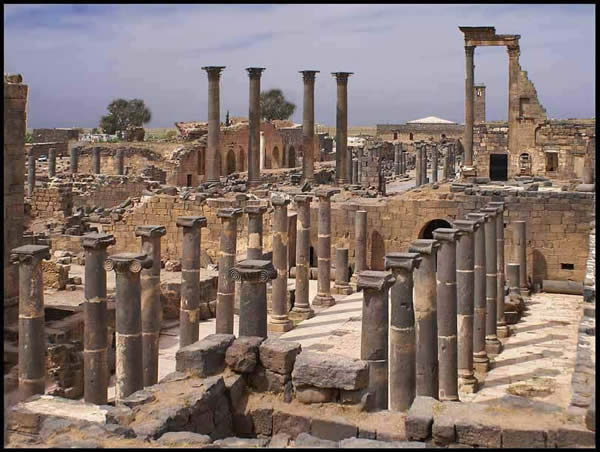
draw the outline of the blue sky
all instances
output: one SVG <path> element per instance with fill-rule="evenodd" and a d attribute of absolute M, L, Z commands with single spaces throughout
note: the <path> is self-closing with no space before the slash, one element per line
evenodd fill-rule
<path fill-rule="evenodd" d="M 265 66 L 261 89 L 279 88 L 298 107 L 291 120 L 302 122 L 302 78 L 298 71 L 306 69 L 321 70 L 316 79 L 315 118 L 319 124 L 335 125 L 336 83 L 330 72 L 353 71 L 348 84 L 349 125 L 402 122 L 432 115 L 459 122 L 464 122 L 464 39 L 457 26 L 495 26 L 497 34 L 520 34 L 521 65 L 536 86 L 540 101 L 551 118 L 586 118 L 595 116 L 595 5 L 467 5 L 280 4 L 203 5 L 4 5 L 4 73 L 21 73 L 29 86 L 28 127 L 95 127 L 113 98 L 143 98 L 154 114 L 148 127 L 172 127 L 175 121 L 206 120 L 208 81 L 202 66 L 226 66 L 221 78 L 221 111 L 223 120 L 228 109 L 232 116 L 248 116 L 248 77 L 244 67 Z M 475 81 L 487 85 L 487 120 L 505 120 L 507 116 L 508 56 L 504 47 L 483 47 L 475 50 Z"/>

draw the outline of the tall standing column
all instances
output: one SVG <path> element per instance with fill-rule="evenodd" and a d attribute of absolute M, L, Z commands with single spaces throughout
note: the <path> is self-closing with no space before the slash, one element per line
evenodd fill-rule
<path fill-rule="evenodd" d="M 71 174 L 76 174 L 78 171 L 78 159 L 79 155 L 78 148 L 74 147 L 70 147 L 70 168 Z"/>
<path fill-rule="evenodd" d="M 160 297 L 161 244 L 161 237 L 167 233 L 165 226 L 149 225 L 143 225 L 136 228 L 135 235 L 141 237 L 141 252 L 152 258 L 152 266 L 141 271 L 141 298 L 143 374 L 144 387 L 156 384 L 158 380 L 159 338 L 162 321 L 162 308 Z"/>
<path fill-rule="evenodd" d="M 247 254 L 247 259 L 252 260 L 258 260 L 262 259 L 263 253 L 263 215 L 267 210 L 267 206 L 246 206 L 243 211 L 248 214 L 248 231 Z"/>
<path fill-rule="evenodd" d="M 416 395 L 416 351 L 415 318 L 413 306 L 413 270 L 419 266 L 421 260 L 418 253 L 406 253 L 392 252 L 385 256 L 385 270 L 391 269 L 397 281 L 391 288 L 390 293 L 391 302 L 389 336 L 389 394 L 390 404 L 389 409 L 393 411 L 404 411 L 409 409 Z"/>
<path fill-rule="evenodd" d="M 352 184 L 357 185 L 359 185 L 360 181 L 359 180 L 359 169 L 358 171 L 359 165 L 359 160 L 357 159 L 353 159 L 352 162 L 352 172 L 353 170 L 352 177 Z"/>
<path fill-rule="evenodd" d="M 513 221 L 513 242 L 516 249 L 515 258 L 517 259 L 520 266 L 520 274 L 519 276 L 521 292 L 522 295 L 529 295 L 529 288 L 527 274 L 526 243 L 527 245 L 526 232 L 526 222 L 523 220 Z"/>
<path fill-rule="evenodd" d="M 310 214 L 310 203 L 313 198 L 309 195 L 296 195 L 294 199 L 298 213 L 297 234 L 296 259 L 296 277 L 295 302 L 292 311 L 294 316 L 304 320 L 314 316 L 314 312 L 310 306 L 309 301 L 310 258 L 310 231 L 311 227 Z"/>
<path fill-rule="evenodd" d="M 369 362 L 369 390 L 374 396 L 374 405 L 368 408 L 381 409 L 388 409 L 388 310 L 388 290 L 395 283 L 396 279 L 391 272 L 373 271 L 367 270 L 360 273 L 358 277 L 358 287 L 363 290 L 362 319 L 360 359 Z"/>
<path fill-rule="evenodd" d="M 288 264 L 288 275 L 291 268 L 296 266 L 296 251 L 297 225 L 298 217 L 297 212 L 288 211 L 287 218 L 288 244 L 287 260 Z"/>
<path fill-rule="evenodd" d="M 421 152 L 422 161 L 421 166 L 422 170 L 421 174 L 422 180 L 422 185 L 428 183 L 429 181 L 428 177 L 427 158 L 427 148 L 430 146 L 426 143 L 422 143 L 422 154 Z"/>
<path fill-rule="evenodd" d="M 95 174 L 100 174 L 101 172 L 101 157 L 100 148 L 96 147 L 95 146 L 92 150 L 92 172 Z"/>
<path fill-rule="evenodd" d="M 464 139 L 464 166 L 468 168 L 473 168 L 473 151 L 472 147 L 473 143 L 474 104 L 474 52 L 475 46 L 465 46 L 466 67 L 465 70 L 465 116 Z"/>
<path fill-rule="evenodd" d="M 150 268 L 152 264 L 152 258 L 144 254 L 132 253 L 123 253 L 109 256 L 105 262 L 104 267 L 106 271 L 116 271 L 116 310 L 115 314 L 116 334 L 116 365 L 115 398 L 118 405 L 122 399 L 143 388 L 143 375 L 141 303 L 140 271 L 144 268 Z"/>
<path fill-rule="evenodd" d="M 439 243 L 435 240 L 419 239 L 412 242 L 407 250 L 412 253 L 420 253 L 421 262 L 418 268 L 414 270 L 414 306 L 416 321 L 416 394 L 429 397 L 438 398 L 438 364 L 437 323 L 436 274 L 436 256 Z"/>
<path fill-rule="evenodd" d="M 488 355 L 495 355 L 501 353 L 501 344 L 497 337 L 497 321 L 496 323 L 497 311 L 496 307 L 497 301 L 497 264 L 496 223 L 496 217 L 498 213 L 496 208 L 484 208 L 480 211 L 489 215 L 490 221 L 486 223 L 484 228 L 485 236 L 486 260 L 486 306 L 487 310 L 486 327 L 486 350 Z"/>
<path fill-rule="evenodd" d="M 416 141 L 415 145 L 416 149 L 415 158 L 415 187 L 422 185 L 422 147 L 420 143 Z"/>
<path fill-rule="evenodd" d="M 208 121 L 207 148 L 205 154 L 205 182 L 219 182 L 220 178 L 219 170 L 219 166 L 217 158 L 219 151 L 220 127 L 220 75 L 225 66 L 208 66 L 201 68 L 207 72 L 208 78 Z"/>
<path fill-rule="evenodd" d="M 437 183 L 438 181 L 438 146 L 434 144 L 433 144 L 431 150 L 432 148 L 432 179 L 432 183 Z"/>
<path fill-rule="evenodd" d="M 42 259 L 50 259 L 49 247 L 40 245 L 24 245 L 11 250 L 10 259 L 11 263 L 19 265 L 19 315 L 18 328 L 19 332 L 18 349 L 18 382 L 19 390 L 25 399 L 35 394 L 44 394 L 45 388 L 46 364 L 45 354 L 46 348 L 46 337 L 44 325 L 45 319 L 43 290 L 44 292 L 43 275 L 41 264 Z"/>
<path fill-rule="evenodd" d="M 350 161 L 348 157 L 347 138 L 347 132 L 348 122 L 347 118 L 348 114 L 347 103 L 347 87 L 348 77 L 354 73 L 351 72 L 336 72 L 331 74 L 336 77 L 337 85 L 337 98 L 336 121 L 336 184 L 341 185 L 349 183 L 351 178 L 348 177 Z"/>
<path fill-rule="evenodd" d="M 473 366 L 476 371 L 480 373 L 487 372 L 489 364 L 489 359 L 487 355 L 485 344 L 487 308 L 486 305 L 486 272 L 485 235 L 484 230 L 485 226 L 485 222 L 490 220 L 485 213 L 468 213 L 467 218 L 475 222 L 479 225 L 474 234 L 474 250 L 475 254 L 474 263 L 474 308 L 473 331 Z"/>
<path fill-rule="evenodd" d="M 357 210 L 355 214 L 355 265 L 352 279 L 354 285 L 356 283 L 359 273 L 367 269 L 367 211 L 361 210 Z"/>
<path fill-rule="evenodd" d="M 287 305 L 288 255 L 287 257 L 288 240 L 287 213 L 287 207 L 289 200 L 279 196 L 272 196 L 271 201 L 274 208 L 273 219 L 273 264 L 277 273 L 277 277 L 272 284 L 272 307 L 269 325 L 270 331 L 283 332 L 288 331 L 294 327 L 288 316 Z"/>
<path fill-rule="evenodd" d="M 449 171 L 449 146 L 447 145 L 443 145 L 442 148 L 444 165 L 443 170 L 443 179 L 446 180 L 450 178 Z"/>
<path fill-rule="evenodd" d="M 50 148 L 48 154 L 48 177 L 51 178 L 55 177 L 56 163 L 56 149 L 54 148 Z"/>
<path fill-rule="evenodd" d="M 207 221 L 205 217 L 199 216 L 183 216 L 177 218 L 176 225 L 183 228 L 182 253 L 182 270 L 180 316 L 179 349 L 198 341 L 199 333 L 200 278 L 201 228 L 207 226 Z"/>
<path fill-rule="evenodd" d="M 261 119 L 260 98 L 260 82 L 262 73 L 266 68 L 250 67 L 246 69 L 249 75 L 249 107 L 248 160 L 248 187 L 254 187 L 260 185 L 260 148 L 261 144 L 260 123 Z"/>
<path fill-rule="evenodd" d="M 463 392 L 474 393 L 477 388 L 477 380 L 474 376 L 473 365 L 473 349 L 474 339 L 473 335 L 474 317 L 474 290 L 475 286 L 474 263 L 475 257 L 474 234 L 479 227 L 479 223 L 468 220 L 456 220 L 452 223 L 454 228 L 460 231 L 457 242 L 456 263 L 457 299 L 458 367 L 459 386 Z"/>
<path fill-rule="evenodd" d="M 315 193 L 319 200 L 318 250 L 317 254 L 318 258 L 318 291 L 311 304 L 317 306 L 333 306 L 336 300 L 331 296 L 330 283 L 331 259 L 331 203 L 330 198 L 335 194 L 341 191 L 338 189 L 318 189 Z"/>
<path fill-rule="evenodd" d="M 107 256 L 107 247 L 116 243 L 115 239 L 111 234 L 91 233 L 83 236 L 82 245 L 85 251 L 84 320 L 84 402 L 102 405 L 107 404 L 108 396 L 109 373 L 107 352 L 108 342 L 107 327 L 106 272 L 103 266 Z"/>
<path fill-rule="evenodd" d="M 321 71 L 309 70 L 300 71 L 303 77 L 304 88 L 303 107 L 303 127 L 302 131 L 303 151 L 303 179 L 310 182 L 314 181 L 314 131 L 315 127 L 314 116 L 314 93 L 315 75 Z"/>
<path fill-rule="evenodd" d="M 235 264 L 237 236 L 237 218 L 242 214 L 242 209 L 236 208 L 222 208 L 217 211 L 217 217 L 221 219 L 221 228 L 219 258 L 219 268 L 216 313 L 216 334 L 233 334 L 235 282 L 228 279 L 228 272 Z"/>
<path fill-rule="evenodd" d="M 440 242 L 441 246 L 437 256 L 437 285 L 436 289 L 437 303 L 438 347 L 439 377 L 439 401 L 458 400 L 457 334 L 457 298 L 456 275 L 456 241 L 461 232 L 456 229 L 446 228 L 439 228 L 433 231 L 433 237 Z"/>
<path fill-rule="evenodd" d="M 507 46 L 507 50 L 509 59 L 508 80 L 508 148 L 509 152 L 517 154 L 521 152 L 518 148 L 518 143 L 516 127 L 518 126 L 519 108 L 520 101 L 519 98 L 519 85 L 518 85 L 520 69 L 519 62 L 520 48 L 517 41 L 517 45 L 513 46 Z"/>
<path fill-rule="evenodd" d="M 509 336 L 509 330 L 506 323 L 504 303 L 505 291 L 505 264 L 504 241 L 504 202 L 491 202 L 487 205 L 498 209 L 498 214 L 496 218 L 497 262 L 498 271 L 497 282 L 497 302 L 496 306 L 497 310 L 497 331 L 498 337 L 505 338 Z"/>
<path fill-rule="evenodd" d="M 35 187 L 36 175 L 36 162 L 35 155 L 30 151 L 28 155 L 28 197 L 32 198 L 34 191 Z"/>
<path fill-rule="evenodd" d="M 349 273 L 348 252 L 348 248 L 336 248 L 336 268 L 334 289 L 337 294 L 343 294 L 347 295 L 353 293 L 352 288 L 349 283 Z"/>
<path fill-rule="evenodd" d="M 399 145 L 395 143 L 394 148 L 394 175 L 398 176 L 400 173 L 401 164 L 400 163 L 400 152 Z"/>
<path fill-rule="evenodd" d="M 116 152 L 115 157 L 115 173 L 118 175 L 124 175 L 124 150 L 119 148 Z"/>
<path fill-rule="evenodd" d="M 240 289 L 241 293 L 240 300 L 239 323 L 239 337 L 246 336 L 250 336 L 267 337 L 267 306 L 266 283 L 277 277 L 277 272 L 270 261 L 262 260 L 247 259 L 240 262 L 234 267 L 229 270 L 228 277 L 232 282 L 241 281 Z"/>

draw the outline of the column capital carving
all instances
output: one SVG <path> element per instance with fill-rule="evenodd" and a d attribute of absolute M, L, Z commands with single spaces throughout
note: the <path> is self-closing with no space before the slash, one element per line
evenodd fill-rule
<path fill-rule="evenodd" d="M 484 222 L 481 220 L 455 220 L 453 223 L 453 227 L 463 233 L 472 233 L 479 228 L 479 226 Z"/>
<path fill-rule="evenodd" d="M 473 57 L 474 55 L 474 50 L 476 46 L 469 46 L 465 45 L 464 47 L 465 51 L 465 55 L 468 57 Z"/>
<path fill-rule="evenodd" d="M 113 255 L 107 258 L 104 263 L 104 269 L 107 271 L 115 270 L 117 272 L 121 273 L 125 272 L 138 273 L 144 268 L 145 269 L 152 267 L 153 259 L 146 254 L 136 253 L 121 253 L 119 254 Z"/>
<path fill-rule="evenodd" d="M 261 283 L 265 283 L 276 278 L 277 276 L 277 272 L 273 265 L 270 261 L 247 259 L 242 261 L 241 261 L 234 267 L 229 269 L 227 276 L 230 281 L 235 281 Z"/>
<path fill-rule="evenodd" d="M 481 212 L 486 214 L 490 217 L 495 219 L 499 212 L 498 208 L 494 207 L 486 207 L 479 210 L 481 211 Z"/>
<path fill-rule="evenodd" d="M 297 204 L 306 203 L 310 203 L 312 200 L 312 196 L 310 195 L 296 195 L 294 199 L 294 202 Z"/>
<path fill-rule="evenodd" d="M 262 72 L 267 68 L 255 67 L 250 67 L 246 69 L 250 78 L 260 78 L 262 74 Z"/>
<path fill-rule="evenodd" d="M 95 249 L 107 248 L 107 247 L 116 243 L 114 236 L 110 234 L 98 233 L 90 233 L 83 236 L 82 241 L 82 245 L 84 248 Z"/>
<path fill-rule="evenodd" d="M 217 217 L 220 218 L 224 219 L 231 218 L 236 218 L 242 214 L 243 210 L 240 208 L 222 208 L 217 210 Z"/>
<path fill-rule="evenodd" d="M 201 216 L 181 216 L 176 218 L 176 225 L 180 227 L 186 227 L 191 228 L 196 227 L 200 228 L 202 227 L 206 227 L 207 221 L 205 217 Z"/>
<path fill-rule="evenodd" d="M 329 188 L 327 189 L 319 189 L 315 191 L 315 195 L 321 199 L 328 199 L 332 197 L 334 195 L 340 193 L 341 189 Z"/>
<path fill-rule="evenodd" d="M 49 246 L 43 245 L 25 245 L 12 249 L 9 258 L 11 263 L 15 264 L 22 263 L 32 263 L 34 258 L 39 260 L 46 259 L 50 259 Z"/>
<path fill-rule="evenodd" d="M 205 66 L 207 67 L 202 67 L 201 69 L 206 71 L 208 75 L 209 79 L 217 79 L 217 81 L 220 77 L 221 71 L 226 67 L 224 66 Z"/>
<path fill-rule="evenodd" d="M 438 228 L 433 231 L 433 235 L 434 239 L 439 241 L 443 243 L 451 243 L 456 241 L 461 232 L 460 230 L 452 228 Z"/>
<path fill-rule="evenodd" d="M 282 196 L 274 195 L 271 199 L 271 203 L 273 207 L 283 207 L 287 206 L 290 202 L 290 200 Z"/>
<path fill-rule="evenodd" d="M 419 267 L 421 260 L 420 254 L 418 253 L 395 252 L 391 252 L 385 255 L 385 269 L 390 271 L 390 269 L 394 272 L 398 272 L 402 270 L 409 272 L 412 272 L 414 269 Z"/>
<path fill-rule="evenodd" d="M 267 206 L 263 205 L 259 205 L 257 206 L 246 206 L 244 209 L 244 213 L 248 214 L 249 216 L 254 215 L 263 215 L 267 210 Z"/>
<path fill-rule="evenodd" d="M 396 277 L 390 272 L 377 271 L 369 270 L 365 270 L 359 273 L 357 281 L 357 285 L 358 289 L 374 289 L 380 291 L 386 290 L 393 285 L 396 281 Z"/>
<path fill-rule="evenodd" d="M 410 252 L 418 253 L 423 254 L 432 255 L 440 245 L 437 240 L 429 239 L 417 239 L 410 244 L 408 250 Z"/>
<path fill-rule="evenodd" d="M 304 83 L 305 82 L 314 82 L 316 77 L 316 74 L 320 72 L 321 71 L 313 70 L 304 70 L 298 72 L 302 74 Z"/>
<path fill-rule="evenodd" d="M 343 82 L 341 83 L 346 83 L 350 75 L 355 74 L 352 72 L 332 72 L 331 74 L 335 77 L 338 83 Z"/>
<path fill-rule="evenodd" d="M 507 46 L 507 50 L 509 57 L 515 58 L 519 56 L 520 54 L 520 48 L 517 44 L 516 46 Z"/>
<path fill-rule="evenodd" d="M 141 225 L 136 227 L 135 234 L 136 236 L 149 237 L 160 237 L 166 235 L 167 231 L 165 226 L 153 225 Z"/>
<path fill-rule="evenodd" d="M 489 218 L 487 214 L 483 213 L 470 213 L 466 215 L 467 219 L 483 224 L 489 220 Z"/>
<path fill-rule="evenodd" d="M 487 206 L 490 207 L 498 208 L 498 212 L 500 213 L 504 211 L 504 202 L 496 201 L 494 202 L 489 202 Z"/>

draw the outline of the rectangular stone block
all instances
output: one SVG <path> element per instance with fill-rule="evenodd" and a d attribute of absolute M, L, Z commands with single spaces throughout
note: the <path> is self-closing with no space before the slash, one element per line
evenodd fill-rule
<path fill-rule="evenodd" d="M 347 438 L 353 438 L 357 436 L 358 432 L 357 426 L 349 423 L 343 418 L 338 417 L 326 420 L 320 419 L 313 419 L 311 423 L 310 433 L 316 437 L 328 440 L 337 441 Z"/>
<path fill-rule="evenodd" d="M 479 423 L 473 419 L 458 419 L 455 424 L 455 428 L 457 440 L 458 443 L 481 447 L 496 448 L 501 448 L 501 431 L 499 427 L 492 425 L 484 425 Z"/>
<path fill-rule="evenodd" d="M 293 439 L 297 437 L 301 432 L 309 433 L 310 431 L 311 419 L 307 417 L 295 415 L 277 410 L 273 412 L 273 435 L 281 433 L 286 433 Z"/>
<path fill-rule="evenodd" d="M 546 447 L 546 435 L 544 431 L 536 430 L 524 429 L 502 428 L 502 448 L 542 448 Z"/>
<path fill-rule="evenodd" d="M 250 386 L 259 392 L 268 392 L 279 393 L 284 391 L 287 382 L 290 381 L 290 374 L 280 374 L 276 372 L 273 372 L 259 365 L 256 367 L 255 371 L 248 376 Z"/>
<path fill-rule="evenodd" d="M 417 396 L 414 400 L 408 412 L 405 423 L 406 438 L 409 440 L 422 441 L 432 436 L 433 413 L 433 409 L 438 402 L 434 398 L 426 396 Z"/>
<path fill-rule="evenodd" d="M 292 380 L 295 386 L 313 386 L 321 388 L 337 388 L 347 390 L 355 390 L 367 387 L 368 383 L 368 364 L 364 361 L 343 356 L 314 352 L 305 351 L 299 354 L 292 373 Z"/>
<path fill-rule="evenodd" d="M 225 354 L 227 349 L 233 341 L 236 336 L 227 334 L 212 334 L 204 338 L 177 351 L 176 356 L 176 370 L 181 372 L 190 371 L 202 377 L 214 375 L 223 372 L 225 365 Z"/>
<path fill-rule="evenodd" d="M 259 353 L 260 361 L 263 367 L 271 371 L 281 374 L 290 373 L 294 367 L 294 363 L 298 354 L 300 353 L 301 347 L 300 343 L 276 339 L 267 339 L 259 346 Z"/>

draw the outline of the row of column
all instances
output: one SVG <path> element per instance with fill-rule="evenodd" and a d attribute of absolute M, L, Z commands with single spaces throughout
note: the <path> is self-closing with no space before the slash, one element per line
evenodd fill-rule
<path fill-rule="evenodd" d="M 401 144 L 394 145 L 394 174 L 397 176 L 401 175 L 405 175 L 407 171 L 407 161 L 406 163 L 407 154 L 402 149 Z"/>
<path fill-rule="evenodd" d="M 114 160 L 114 170 L 117 175 L 125 175 L 124 158 L 124 149 L 116 149 Z M 92 148 L 92 173 L 97 174 L 101 174 L 101 154 L 99 148 Z M 78 173 L 79 151 L 75 146 L 70 149 L 70 172 L 74 174 Z M 56 157 L 55 148 L 50 148 L 48 155 L 48 173 L 49 177 L 54 177 L 56 173 Z M 30 178 L 31 176 L 31 160 L 32 156 L 30 155 L 29 168 L 30 166 Z M 34 158 L 33 173 L 35 176 L 35 160 Z"/>

